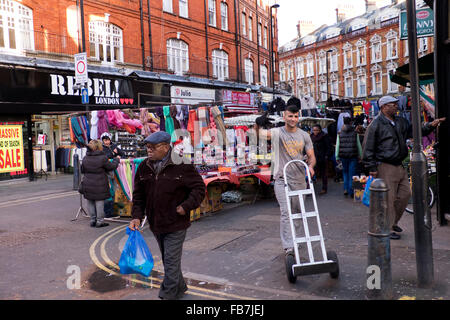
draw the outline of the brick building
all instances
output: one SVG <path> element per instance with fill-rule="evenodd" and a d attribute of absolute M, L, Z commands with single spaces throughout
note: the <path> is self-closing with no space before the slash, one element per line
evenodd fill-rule
<path fill-rule="evenodd" d="M 314 97 L 316 101 L 322 103 L 326 101 L 329 93 L 333 99 L 340 98 L 347 98 L 356 101 L 376 99 L 385 94 L 398 95 L 408 89 L 391 82 L 388 74 L 408 61 L 408 45 L 407 40 L 400 40 L 399 29 L 399 13 L 405 9 L 405 2 L 398 3 L 395 1 L 390 5 L 378 9 L 370 0 L 365 14 L 349 19 L 345 19 L 329 26 L 324 25 L 307 35 L 301 36 L 280 48 L 280 80 L 283 87 L 291 90 L 292 94 L 298 96 L 309 95 Z M 431 52 L 433 47 L 433 37 L 425 37 L 418 39 L 419 57 Z"/>
<path fill-rule="evenodd" d="M 266 0 L 128 0 L 93 1 L 83 0 L 84 18 L 84 45 L 89 58 L 87 63 L 94 65 L 135 69 L 243 83 L 268 85 L 269 64 L 270 59 L 269 50 L 270 8 Z M 53 0 L 43 1 L 25 0 L 21 1 L 5 0 L 0 5 L 1 28 L 0 33 L 0 53 L 11 53 L 16 55 L 65 61 L 73 61 L 73 54 L 83 50 L 81 20 L 77 13 L 77 6 L 80 0 Z M 278 48 L 276 10 L 273 10 L 274 40 L 274 48 Z"/>

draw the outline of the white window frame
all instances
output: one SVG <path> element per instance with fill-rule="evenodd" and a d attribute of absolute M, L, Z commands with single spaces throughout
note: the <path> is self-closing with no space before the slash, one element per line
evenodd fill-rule
<path fill-rule="evenodd" d="M 357 47 L 357 62 L 356 66 L 363 66 L 367 64 L 367 51 L 365 46 L 361 46 Z M 363 61 L 361 61 L 361 51 L 363 54 Z"/>
<path fill-rule="evenodd" d="M 388 92 L 390 93 L 394 93 L 399 91 L 399 85 L 391 81 L 390 77 L 390 73 L 391 71 L 395 71 L 395 68 L 390 68 L 392 69 L 389 69 L 387 74 L 388 86 Z"/>
<path fill-rule="evenodd" d="M 404 49 L 405 54 L 404 52 L 404 57 L 408 57 L 409 55 L 409 50 L 408 41 L 406 40 L 401 41 L 403 42 L 405 50 Z"/>
<path fill-rule="evenodd" d="M 298 60 L 297 63 L 297 79 L 302 78 L 304 78 L 304 65 L 303 60 Z"/>
<path fill-rule="evenodd" d="M 344 59 L 344 68 L 351 68 L 353 65 L 353 57 L 352 50 L 350 49 L 343 51 Z M 348 57 L 348 53 L 349 55 L 349 60 Z"/>
<path fill-rule="evenodd" d="M 178 75 L 181 75 L 189 70 L 189 45 L 185 42 L 183 40 L 170 38 L 166 41 L 167 49 L 167 63 L 168 70 L 174 71 L 173 72 Z"/>
<path fill-rule="evenodd" d="M 260 81 L 262 86 L 267 86 L 268 84 L 268 70 L 267 66 L 263 65 L 260 65 Z"/>
<path fill-rule="evenodd" d="M 372 45 L 371 51 L 372 55 L 371 56 L 371 63 L 374 63 L 381 62 L 382 58 L 382 45 L 381 41 L 377 42 L 374 42 Z"/>
<path fill-rule="evenodd" d="M 245 71 L 245 80 L 248 84 L 252 84 L 254 80 L 253 79 L 254 72 L 253 67 L 253 63 L 251 59 L 246 58 L 244 61 Z"/>
<path fill-rule="evenodd" d="M 0 50 L 5 51 L 9 51 L 13 53 L 22 53 L 23 50 L 34 50 L 34 45 L 33 10 L 30 8 L 16 1 L 8 0 L 3 0 L 0 6 L 0 32 L 3 37 L 3 41 L 0 44 Z"/>
<path fill-rule="evenodd" d="M 333 51 L 335 52 L 331 52 L 330 57 L 330 71 L 333 72 L 337 72 L 338 70 L 338 55 L 337 51 Z"/>
<path fill-rule="evenodd" d="M 289 64 L 288 69 L 288 80 L 294 80 L 294 66 L 293 64 Z"/>
<path fill-rule="evenodd" d="M 387 58 L 390 59 L 397 59 L 398 57 L 398 39 L 396 38 L 391 38 L 387 40 Z M 395 55 L 393 55 L 393 50 L 395 47 Z"/>
<path fill-rule="evenodd" d="M 253 19 L 250 15 L 248 18 L 248 38 L 251 42 L 253 39 L 253 28 L 252 30 L 253 24 Z"/>
<path fill-rule="evenodd" d="M 372 95 L 381 95 L 383 92 L 383 88 L 382 71 L 380 70 L 378 71 L 376 71 L 372 72 Z M 379 77 L 379 81 L 377 81 L 377 74 Z"/>
<path fill-rule="evenodd" d="M 322 81 L 320 84 L 320 101 L 326 101 L 327 99 L 327 85 L 326 81 Z"/>
<path fill-rule="evenodd" d="M 116 62 L 123 62 L 123 32 L 121 28 L 111 23 L 99 20 L 89 22 L 89 56 L 98 60 L 105 64 L 113 64 Z M 120 57 L 116 57 L 117 54 Z"/>
<path fill-rule="evenodd" d="M 189 17 L 188 8 L 188 0 L 179 0 L 179 15 L 182 17 L 187 18 Z"/>
<path fill-rule="evenodd" d="M 354 97 L 353 84 L 353 77 L 349 76 L 351 77 L 346 77 L 344 81 L 345 85 L 345 96 L 349 98 L 353 98 Z"/>
<path fill-rule="evenodd" d="M 163 11 L 166 12 L 173 13 L 173 0 L 163 0 Z"/>
<path fill-rule="evenodd" d="M 246 25 L 246 21 L 247 17 L 245 13 L 243 12 L 242 11 L 241 17 L 242 31 L 242 35 L 245 36 L 247 35 Z"/>
<path fill-rule="evenodd" d="M 212 51 L 213 76 L 215 77 L 219 80 L 224 80 L 228 78 L 229 77 L 229 73 L 228 54 L 223 50 L 216 49 Z"/>
<path fill-rule="evenodd" d="M 307 60 L 307 75 L 308 77 L 313 76 L 314 76 L 314 60 L 311 58 Z"/>
<path fill-rule="evenodd" d="M 330 90 L 331 90 L 332 97 L 336 98 L 339 94 L 339 83 L 338 79 L 332 79 L 331 82 L 331 86 Z"/>
<path fill-rule="evenodd" d="M 324 55 L 319 57 L 319 74 L 325 74 L 326 72 L 326 56 Z"/>
<path fill-rule="evenodd" d="M 258 40 L 258 45 L 261 46 L 262 46 L 262 24 L 260 23 L 257 24 Z"/>
<path fill-rule="evenodd" d="M 357 75 L 357 91 L 358 89 L 357 96 L 359 97 L 363 97 L 367 96 L 367 81 L 366 74 L 361 74 Z M 362 84 L 364 84 L 364 91 L 361 90 L 362 86 L 363 88 Z"/>
<path fill-rule="evenodd" d="M 222 30 L 228 31 L 228 7 L 227 3 L 223 2 L 221 2 L 221 26 Z"/>
<path fill-rule="evenodd" d="M 267 50 L 268 48 L 268 29 L 265 25 L 264 30 L 264 46 Z"/>
<path fill-rule="evenodd" d="M 208 0 L 208 13 L 209 25 L 212 26 L 216 27 L 217 26 L 216 15 L 216 1 L 214 0 Z"/>

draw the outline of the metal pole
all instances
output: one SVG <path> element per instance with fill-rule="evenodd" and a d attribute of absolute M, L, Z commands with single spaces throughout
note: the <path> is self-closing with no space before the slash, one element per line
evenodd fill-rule
<path fill-rule="evenodd" d="M 270 7 L 270 13 L 269 11 L 270 19 L 270 53 L 269 51 L 270 57 L 270 62 L 272 86 L 273 95 L 272 100 L 274 100 L 274 68 L 273 63 L 274 65 L 273 56 L 273 35 L 272 16 L 272 7 Z"/>
<path fill-rule="evenodd" d="M 79 161 L 79 157 L 78 154 L 74 154 L 73 159 L 74 164 L 73 169 L 74 167 L 73 182 L 73 190 L 77 190 L 79 189 L 80 179 Z"/>
<path fill-rule="evenodd" d="M 328 52 L 330 51 L 326 51 L 326 82 L 327 86 L 326 90 L 327 96 L 327 100 L 329 97 L 329 88 L 328 90 L 329 86 L 329 69 Z"/>
<path fill-rule="evenodd" d="M 139 3 L 140 9 L 139 7 L 140 13 L 140 19 L 141 37 L 141 42 L 142 60 L 142 70 L 146 71 L 145 70 L 145 50 L 144 31 L 143 12 L 143 4 L 142 0 L 140 0 Z"/>
<path fill-rule="evenodd" d="M 407 0 L 407 13 L 408 43 L 410 59 L 409 65 L 412 105 L 412 116 L 413 138 L 414 142 L 411 160 L 412 172 L 412 186 L 414 217 L 415 242 L 416 250 L 416 259 L 418 282 L 419 287 L 428 287 L 432 285 L 434 279 L 433 270 L 433 261 L 431 223 L 431 216 L 430 209 L 426 203 L 427 197 L 427 163 L 426 158 L 422 151 L 421 119 L 419 100 L 419 85 L 417 47 L 416 12 L 416 0 Z"/>
<path fill-rule="evenodd" d="M 85 42 L 85 35 L 84 18 L 84 7 L 83 0 L 80 0 L 80 9 L 81 21 L 82 39 L 82 52 L 86 52 Z"/>
<path fill-rule="evenodd" d="M 153 62 L 152 45 L 152 38 L 151 25 L 150 4 L 150 0 L 148 0 L 147 5 L 148 3 L 148 21 L 149 35 L 149 39 L 150 57 L 150 71 L 153 71 Z"/>
<path fill-rule="evenodd" d="M 368 243 L 368 264 L 367 273 L 373 273 L 367 281 L 366 297 L 369 299 L 391 299 L 393 296 L 392 286 L 391 263 L 390 236 L 390 228 L 387 210 L 387 193 L 389 189 L 382 179 L 374 179 L 370 186 L 370 205 L 369 220 Z"/>

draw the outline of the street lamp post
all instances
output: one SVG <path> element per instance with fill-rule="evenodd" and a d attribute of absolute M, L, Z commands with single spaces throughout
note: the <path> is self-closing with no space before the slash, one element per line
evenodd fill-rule
<path fill-rule="evenodd" d="M 272 87 L 273 95 L 272 99 L 274 100 L 274 70 L 273 51 L 273 39 L 274 35 L 272 21 L 272 10 L 273 8 L 277 8 L 281 5 L 277 4 L 275 4 L 270 7 L 270 13 L 269 11 L 270 17 L 270 59 L 271 73 Z"/>
<path fill-rule="evenodd" d="M 326 86 L 327 100 L 330 96 L 329 89 L 329 68 L 328 53 L 332 52 L 332 50 L 330 49 L 326 51 L 326 78 L 327 88 Z"/>

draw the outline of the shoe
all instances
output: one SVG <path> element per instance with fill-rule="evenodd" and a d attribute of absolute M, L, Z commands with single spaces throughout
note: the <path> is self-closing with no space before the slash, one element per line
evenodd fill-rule
<path fill-rule="evenodd" d="M 401 227 L 400 229 L 400 227 L 396 225 L 392 227 L 392 230 L 396 232 L 400 232 L 399 233 L 403 231 Z"/>
<path fill-rule="evenodd" d="M 96 224 L 96 228 L 99 228 L 109 226 L 109 224 L 104 222 L 102 223 Z"/>
<path fill-rule="evenodd" d="M 327 190 L 321 190 L 319 194 L 322 195 L 322 194 L 326 194 L 327 192 Z"/>
<path fill-rule="evenodd" d="M 90 227 L 96 227 L 96 222 L 95 221 L 90 223 Z"/>
<path fill-rule="evenodd" d="M 346 191 L 344 191 L 344 196 L 348 196 L 348 192 Z"/>
<path fill-rule="evenodd" d="M 390 235 L 390 239 L 394 240 L 398 240 L 402 237 L 401 236 L 394 232 L 393 231 Z"/>
<path fill-rule="evenodd" d="M 105 218 L 110 219 L 115 219 L 113 220 L 119 219 L 122 217 L 118 215 L 113 215 L 111 216 L 105 216 Z"/>

